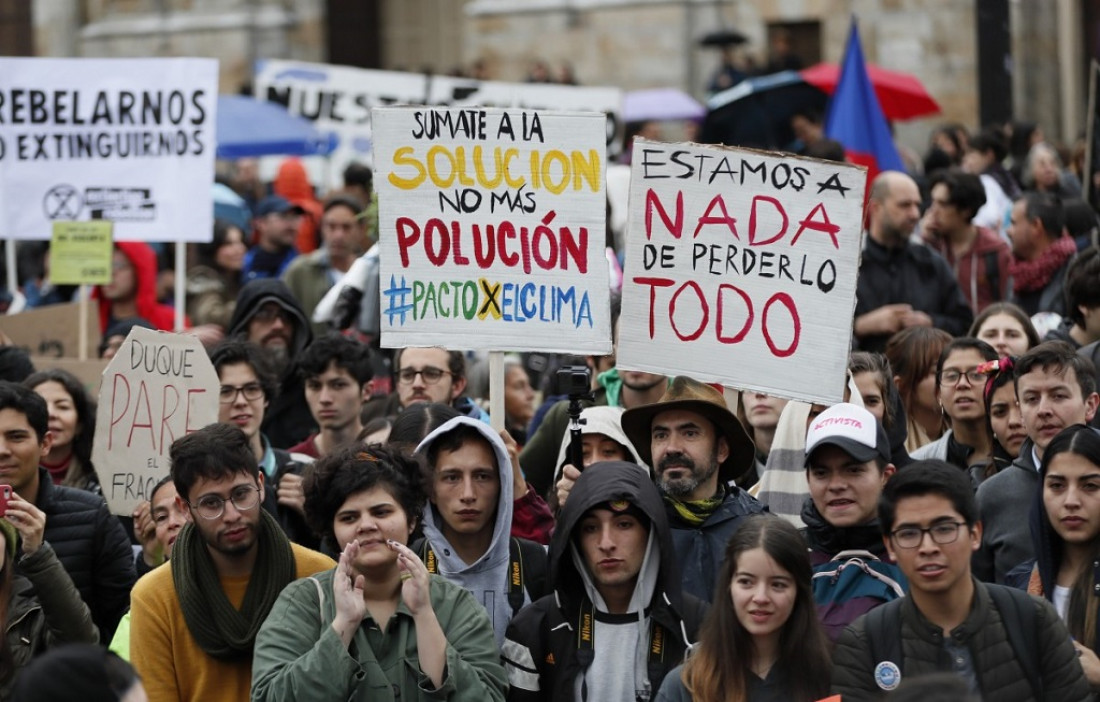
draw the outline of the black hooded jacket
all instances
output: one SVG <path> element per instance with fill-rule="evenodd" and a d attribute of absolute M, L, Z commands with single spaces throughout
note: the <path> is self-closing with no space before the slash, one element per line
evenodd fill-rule
<path fill-rule="evenodd" d="M 261 430 L 275 448 L 286 449 L 299 443 L 316 431 L 317 427 L 304 397 L 304 385 L 297 371 L 297 358 L 313 339 L 308 318 L 286 284 L 281 279 L 255 279 L 241 288 L 229 326 L 228 337 L 247 340 L 249 323 L 258 310 L 267 302 L 275 302 L 295 318 L 295 332 L 292 344 L 288 352 L 289 361 L 279 381 L 279 394 L 271 399 L 265 415 Z"/>
<path fill-rule="evenodd" d="M 582 648 L 582 610 L 591 607 L 582 576 L 577 570 L 570 549 L 578 523 L 590 508 L 610 501 L 627 500 L 649 518 L 651 530 L 655 530 L 660 564 L 655 588 L 648 610 L 651 629 L 651 641 L 661 643 L 659 656 L 650 656 L 648 676 L 654 696 L 668 671 L 682 663 L 687 649 L 694 641 L 706 607 L 695 597 L 683 594 L 669 527 L 662 498 L 648 475 L 634 464 L 616 461 L 595 464 L 587 468 L 575 485 L 561 514 L 550 547 L 549 594 L 526 606 L 509 624 L 502 652 L 511 687 L 508 697 L 510 701 L 573 701 L 576 676 L 584 674 L 591 661 L 591 652 Z"/>

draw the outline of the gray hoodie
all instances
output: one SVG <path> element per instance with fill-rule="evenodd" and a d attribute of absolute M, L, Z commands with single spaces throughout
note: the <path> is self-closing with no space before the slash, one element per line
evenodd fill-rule
<path fill-rule="evenodd" d="M 475 428 L 492 447 L 500 477 L 500 490 L 491 543 L 487 551 L 472 564 L 465 563 L 457 554 L 443 533 L 442 519 L 433 504 L 424 513 L 424 534 L 437 560 L 438 573 L 450 581 L 470 591 L 486 609 L 493 624 L 498 646 L 504 641 L 505 631 L 513 613 L 508 600 L 510 539 L 513 510 L 513 478 L 510 458 L 502 440 L 489 425 L 477 419 L 461 416 L 450 420 L 428 435 L 417 448 L 417 453 L 426 454 L 430 446 L 440 437 L 461 425 Z M 530 601 L 529 595 L 525 593 L 524 604 Z"/>

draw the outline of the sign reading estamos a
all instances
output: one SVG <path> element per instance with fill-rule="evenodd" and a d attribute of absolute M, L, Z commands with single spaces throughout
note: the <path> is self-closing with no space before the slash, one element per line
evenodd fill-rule
<path fill-rule="evenodd" d="M 492 350 L 534 350 L 601 354 L 610 352 L 609 277 L 605 254 L 604 115 L 553 113 L 526 110 L 406 108 L 377 108 L 373 113 L 381 237 L 382 345 L 389 347 L 422 346 Z"/>
<path fill-rule="evenodd" d="M 637 140 L 634 149 L 618 364 L 622 368 L 691 376 L 701 380 L 811 402 L 839 402 L 842 397 L 850 343 L 860 248 L 865 168 L 750 150 L 686 144 L 666 144 Z"/>

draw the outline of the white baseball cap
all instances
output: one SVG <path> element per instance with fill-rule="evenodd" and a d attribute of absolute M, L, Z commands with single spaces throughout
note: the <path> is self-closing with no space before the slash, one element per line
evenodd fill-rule
<path fill-rule="evenodd" d="M 828 408 L 814 419 L 809 425 L 806 438 L 805 457 L 807 464 L 814 450 L 823 445 L 833 445 L 845 451 L 857 461 L 865 462 L 880 458 L 888 462 L 892 459 L 889 441 L 882 426 L 873 414 L 866 409 L 850 403 L 840 403 Z"/>

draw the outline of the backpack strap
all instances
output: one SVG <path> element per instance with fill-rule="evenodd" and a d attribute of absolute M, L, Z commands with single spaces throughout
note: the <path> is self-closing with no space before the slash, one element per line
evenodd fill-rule
<path fill-rule="evenodd" d="M 895 600 L 874 608 L 864 615 L 864 629 L 867 639 L 869 652 L 872 657 L 872 674 L 876 686 L 883 691 L 893 691 L 903 678 L 904 660 L 902 646 L 901 604 L 904 600 Z"/>
<path fill-rule="evenodd" d="M 1025 673 L 1036 699 L 1043 699 L 1043 686 L 1039 668 L 1039 653 L 1036 647 L 1038 637 L 1036 605 L 1031 596 L 1026 592 L 1012 588 L 991 584 L 986 584 L 987 589 L 1001 616 L 1010 644 L 1018 662 Z"/>
<path fill-rule="evenodd" d="M 887 575 L 876 570 L 869 564 L 876 563 L 882 563 L 880 559 L 868 551 L 858 550 L 850 550 L 840 552 L 826 564 L 821 565 L 813 573 L 811 580 L 839 578 L 841 574 L 846 568 L 853 567 L 857 568 L 864 574 L 880 582 L 892 591 L 896 598 L 901 598 L 907 596 L 904 587 L 894 579 Z"/>
<path fill-rule="evenodd" d="M 524 605 L 524 589 L 523 585 L 525 572 L 524 565 L 524 560 L 519 540 L 512 536 L 509 547 L 508 588 L 508 600 L 514 617 Z"/>
<path fill-rule="evenodd" d="M 519 554 L 522 559 L 523 575 L 523 585 L 531 601 L 534 601 L 549 593 L 548 586 L 548 556 L 546 547 L 536 542 L 525 539 L 518 539 L 519 549 Z"/>

